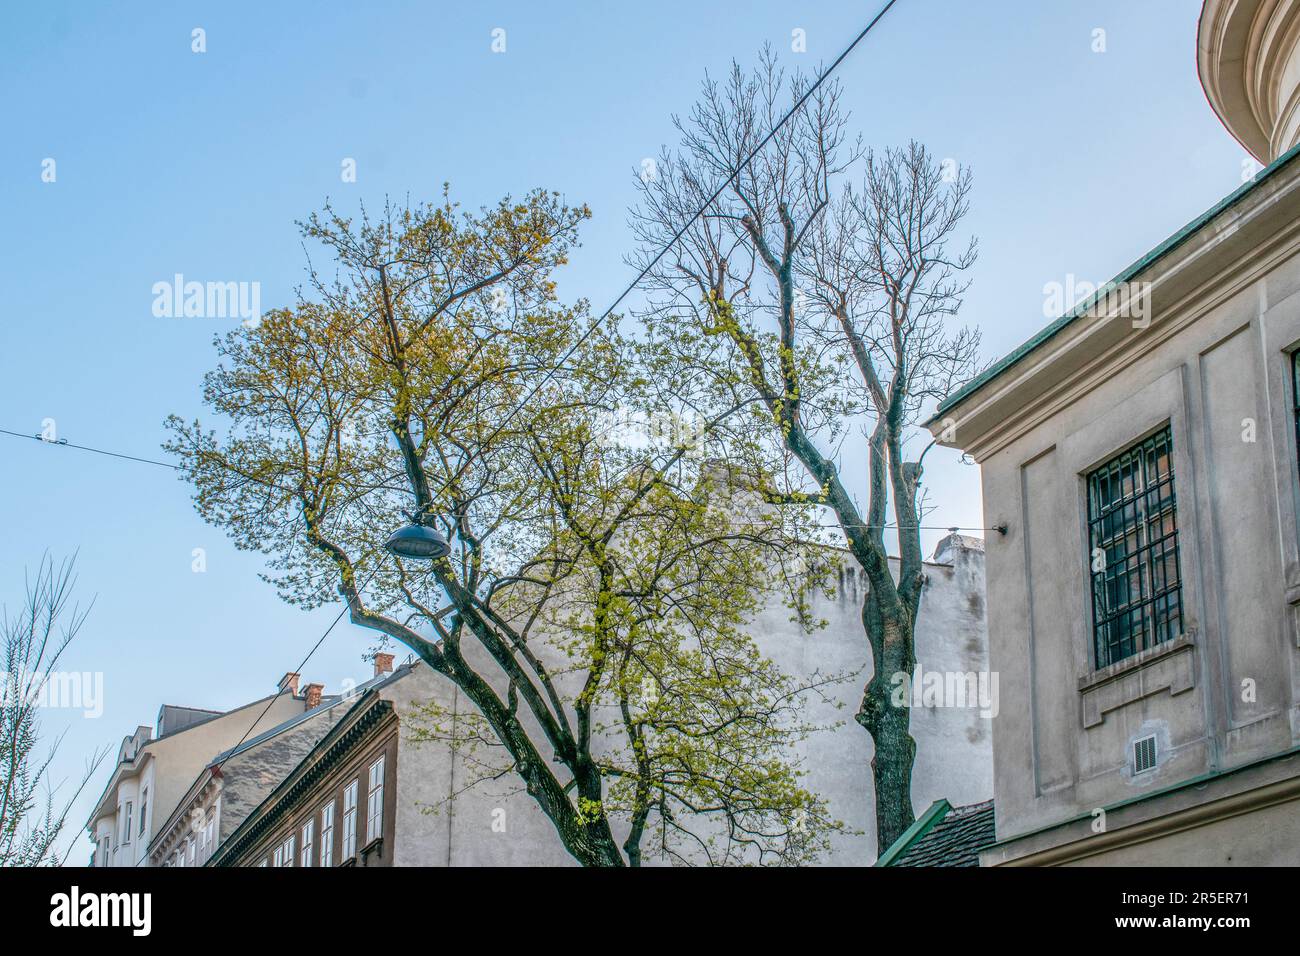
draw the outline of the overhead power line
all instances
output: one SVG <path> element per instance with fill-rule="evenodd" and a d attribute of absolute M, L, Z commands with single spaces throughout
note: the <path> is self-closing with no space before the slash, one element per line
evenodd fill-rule
<path fill-rule="evenodd" d="M 520 411 L 524 409 L 552 377 L 558 367 L 562 367 L 600 326 L 608 320 L 618 306 L 707 211 L 730 185 L 740 171 L 756 158 L 779 131 L 867 36 L 898 0 L 888 0 L 871 20 L 817 78 L 736 168 L 714 191 L 704 203 L 638 273 L 600 315 L 578 338 L 563 355 L 504 417 L 481 444 L 487 446 Z M 107 456 L 178 470 L 180 465 L 63 441 L 50 441 L 39 435 L 31 435 L 0 428 L 0 433 Z M 300 673 L 349 609 L 346 604 L 294 671 Z M 472 459 L 467 457 L 453 476 L 444 483 L 433 497 L 437 498 L 460 478 Z M 243 744 L 278 697 L 276 693 L 232 751 Z M 971 528 L 965 530 L 999 530 Z"/>
<path fill-rule="evenodd" d="M 276 694 L 272 695 L 263 709 L 250 725 L 248 729 L 234 747 L 228 749 L 224 758 L 213 766 L 218 770 L 248 739 L 256 727 L 266 715 L 280 695 L 280 690 Z M 316 642 L 297 668 L 287 673 L 301 674 L 312 657 L 348 611 L 349 606 L 345 598 L 344 606 Z M 373 572 L 366 580 L 358 585 L 357 590 L 358 594 L 365 585 L 374 577 Z"/>
<path fill-rule="evenodd" d="M 32 435 L 6 429 L 0 429 L 0 433 L 14 437 L 34 440 L 52 446 L 70 448 L 116 458 L 154 465 L 174 470 L 179 470 L 179 466 L 175 464 L 111 451 L 94 447 L 70 443 L 66 439 L 60 440 L 45 439 L 41 434 Z"/>
<path fill-rule="evenodd" d="M 756 158 L 777 133 L 821 86 L 832 73 L 876 26 L 898 0 L 888 0 L 873 18 L 835 59 L 816 79 L 757 145 L 718 186 L 703 204 L 641 270 L 614 300 L 561 357 L 505 416 L 482 442 L 482 446 L 488 445 L 533 398 L 552 377 L 556 369 L 563 366 L 596 330 L 612 315 L 614 310 L 641 282 L 649 273 L 716 201 L 745 167 Z M 467 457 L 453 475 L 431 497 L 435 499 L 460 479 L 473 458 Z"/>

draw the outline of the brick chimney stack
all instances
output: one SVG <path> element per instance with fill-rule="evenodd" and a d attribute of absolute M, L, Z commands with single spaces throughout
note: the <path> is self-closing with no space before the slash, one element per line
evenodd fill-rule
<path fill-rule="evenodd" d="M 373 658 L 374 668 L 374 677 L 378 677 L 384 674 L 393 672 L 393 665 L 394 655 L 387 653 L 376 653 Z"/>
<path fill-rule="evenodd" d="M 278 688 L 281 693 L 287 691 L 293 696 L 297 696 L 298 692 L 298 684 L 300 676 L 297 672 L 289 672 L 282 677 L 279 683 Z"/>
<path fill-rule="evenodd" d="M 307 710 L 312 709 L 320 705 L 323 693 L 324 685 L 319 683 L 312 683 L 305 686 L 303 691 Z"/>

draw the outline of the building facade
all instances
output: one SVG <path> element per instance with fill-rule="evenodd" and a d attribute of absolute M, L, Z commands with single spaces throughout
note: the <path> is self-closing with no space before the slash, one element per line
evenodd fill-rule
<path fill-rule="evenodd" d="M 435 693 L 433 672 L 423 663 L 405 664 L 391 673 L 391 655 L 377 655 L 376 679 L 327 709 L 329 724 L 300 761 L 280 775 L 265 797 L 220 843 L 206 864 L 214 866 L 334 867 L 394 865 L 396 854 L 414 835 L 398 830 L 398 807 L 405 806 L 408 814 L 417 812 L 420 800 L 437 794 L 436 780 L 406 776 L 399 791 L 398 773 L 409 750 L 420 745 L 400 732 L 399 712 Z M 332 711 L 343 711 L 335 720 Z"/>
<path fill-rule="evenodd" d="M 95 847 L 92 866 L 151 866 L 148 848 L 164 822 L 169 819 L 195 779 L 217 754 L 236 745 L 244 735 L 254 736 L 304 712 L 308 701 L 297 690 L 297 674 L 286 674 L 274 695 L 225 712 L 167 705 L 160 709 L 155 730 L 143 725 L 123 740 L 109 781 L 86 825 Z"/>
<path fill-rule="evenodd" d="M 323 696 L 323 684 L 308 684 L 303 690 L 304 712 L 213 757 L 209 765 L 203 769 L 148 846 L 150 866 L 188 867 L 202 866 L 213 853 L 346 712 L 356 695 L 364 692 L 372 682 L 366 682 L 346 696 Z M 391 670 L 391 655 L 379 655 L 376 661 L 377 679 Z"/>
<path fill-rule="evenodd" d="M 1300 406 L 1300 172 L 1295 121 L 1297 3 L 1210 1 L 1202 10 L 1200 69 L 1209 97 L 1235 135 L 1269 165 L 1252 180 L 1118 276 L 1112 283 L 944 402 L 929 425 L 938 439 L 969 452 L 980 465 L 986 519 L 1008 531 L 990 543 L 987 564 L 991 664 L 1000 675 L 1003 704 L 994 735 L 996 843 L 981 855 L 985 865 L 1300 864 Z"/>

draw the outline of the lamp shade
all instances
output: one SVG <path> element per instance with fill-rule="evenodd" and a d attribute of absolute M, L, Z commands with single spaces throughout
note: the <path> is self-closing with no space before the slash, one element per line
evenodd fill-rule
<path fill-rule="evenodd" d="M 436 560 L 449 554 L 451 549 L 445 538 L 434 529 L 419 524 L 409 524 L 395 531 L 387 540 L 384 546 L 387 551 L 399 557 L 417 559 Z"/>

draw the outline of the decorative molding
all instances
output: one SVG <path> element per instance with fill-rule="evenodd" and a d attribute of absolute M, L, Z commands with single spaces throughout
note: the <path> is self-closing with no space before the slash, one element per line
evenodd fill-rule
<path fill-rule="evenodd" d="M 1191 634 L 1184 634 L 1079 678 L 1078 688 L 1082 698 L 1082 720 L 1084 729 L 1100 726 L 1108 713 L 1166 690 L 1174 697 L 1195 687 L 1194 642 Z"/>
<path fill-rule="evenodd" d="M 1298 131 L 1294 121 L 1300 88 L 1294 68 L 1300 53 L 1300 4 L 1294 0 L 1206 0 L 1198 24 L 1197 61 L 1198 73 L 1208 101 L 1230 134 L 1260 162 L 1267 163 L 1296 143 Z"/>
<path fill-rule="evenodd" d="M 379 699 L 350 720 L 344 719 L 267 798 L 213 854 L 207 866 L 237 866 L 241 857 L 249 850 L 295 806 L 302 795 L 308 791 L 360 743 L 370 738 L 371 732 L 386 717 L 394 713 L 391 701 Z"/>
<path fill-rule="evenodd" d="M 1090 860 L 1101 854 L 1169 837 L 1178 833 L 1300 800 L 1300 776 L 1294 775 L 1255 787 L 1204 801 L 1172 812 L 1158 813 L 1136 822 L 1097 834 L 1090 830 L 1091 816 L 1021 835 L 981 851 L 981 866 L 1053 866 Z M 1147 795 L 1132 804 L 1132 808 L 1150 808 L 1159 799 L 1166 799 L 1180 791 L 1194 786 L 1202 790 L 1225 783 L 1238 774 L 1258 770 L 1259 766 L 1295 756 L 1293 751 L 1251 765 L 1218 772 L 1199 780 L 1188 781 L 1168 790 Z M 1012 857 L 1015 845 L 1031 846 L 1034 838 L 1042 838 L 1053 831 L 1059 832 L 1066 841 Z M 1112 820 L 1131 807 L 1105 808 Z"/>
<path fill-rule="evenodd" d="M 1278 203 L 1294 205 L 1300 192 L 1300 162 L 1269 177 L 1273 187 L 1264 192 L 1256 182 L 1251 199 L 1241 197 L 1200 224 L 1171 251 L 1136 271 L 1120 274 L 1124 281 L 1150 282 L 1152 301 L 1153 317 L 1150 327 L 1141 335 L 1114 335 L 1108 324 L 1129 321 L 1115 316 L 1075 320 L 1008 367 L 1001 374 L 960 399 L 943 414 L 955 420 L 960 441 L 954 444 L 981 463 L 1038 427 L 1225 304 L 1294 255 L 1300 245 L 1300 217 L 1282 215 Z M 1056 370 L 1050 382 L 1041 375 L 1073 354 L 1086 356 L 1068 369 Z M 1262 241 L 1248 233 L 1269 230 Z M 1249 249 L 1249 255 L 1238 254 L 1237 248 Z"/>

